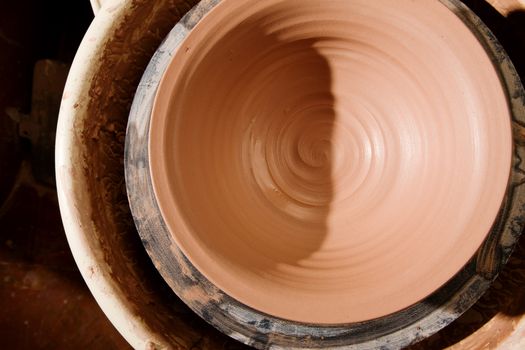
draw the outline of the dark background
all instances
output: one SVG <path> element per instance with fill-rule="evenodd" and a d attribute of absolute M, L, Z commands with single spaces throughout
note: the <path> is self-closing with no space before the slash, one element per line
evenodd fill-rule
<path fill-rule="evenodd" d="M 109 322 L 90 294 L 76 266 L 68 246 L 61 222 L 54 182 L 53 148 L 57 114 L 65 76 L 81 40 L 94 15 L 88 0 L 18 0 L 14 1 L 0 1 L 0 336 L 2 349 L 129 349 L 128 345 Z"/>

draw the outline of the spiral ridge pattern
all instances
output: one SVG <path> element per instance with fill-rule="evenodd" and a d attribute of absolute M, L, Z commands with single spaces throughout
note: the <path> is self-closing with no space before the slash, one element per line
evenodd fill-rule
<path fill-rule="evenodd" d="M 509 176 L 512 146 L 507 102 L 497 74 L 482 47 L 463 23 L 440 2 L 429 0 L 350 0 L 276 0 L 244 1 L 224 0 L 193 30 L 176 53 L 159 88 L 151 123 L 150 138 L 151 173 L 159 206 L 174 237 L 190 261 L 219 288 L 245 304 L 278 317 L 309 323 L 342 323 L 362 321 L 390 314 L 423 299 L 445 283 L 467 262 L 485 238 L 499 210 Z"/>

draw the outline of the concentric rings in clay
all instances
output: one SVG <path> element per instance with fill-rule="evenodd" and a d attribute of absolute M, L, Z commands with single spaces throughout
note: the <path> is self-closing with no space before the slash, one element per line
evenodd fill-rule
<path fill-rule="evenodd" d="M 437 0 L 336 1 L 294 0 L 222 1 L 194 28 L 174 56 L 159 87 L 151 119 L 149 149 L 151 178 L 162 216 L 179 247 L 198 270 L 224 292 L 244 304 L 272 316 L 305 323 L 328 324 L 359 322 L 391 314 L 418 302 L 442 286 L 464 266 L 485 239 L 500 209 L 510 173 L 512 145 L 509 106 L 497 73 L 480 43 L 459 18 Z"/>

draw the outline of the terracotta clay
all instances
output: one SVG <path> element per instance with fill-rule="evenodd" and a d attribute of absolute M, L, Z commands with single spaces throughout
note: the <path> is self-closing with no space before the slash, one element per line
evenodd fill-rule
<path fill-rule="evenodd" d="M 309 323 L 345 323 L 372 319 L 396 312 L 423 299 L 449 280 L 473 255 L 489 231 L 501 205 L 510 172 L 512 143 L 508 104 L 495 69 L 476 38 L 453 13 L 438 1 L 329 1 L 319 7 L 319 1 L 303 0 L 300 7 L 293 1 L 269 0 L 253 2 L 223 1 L 199 23 L 175 55 L 161 83 L 151 120 L 150 139 L 151 174 L 159 206 L 176 241 L 189 260 L 214 284 L 244 304 L 280 318 Z"/>

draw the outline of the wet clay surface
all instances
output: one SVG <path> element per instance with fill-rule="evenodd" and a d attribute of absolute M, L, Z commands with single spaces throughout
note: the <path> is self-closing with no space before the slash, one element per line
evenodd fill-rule
<path fill-rule="evenodd" d="M 468 311 L 451 325 L 435 335 L 410 348 L 412 349 L 441 349 L 445 348 L 460 349 L 495 349 L 513 334 L 525 315 L 525 239 L 523 236 L 506 266 L 487 293 Z M 477 13 L 498 38 L 512 60 L 522 80 L 525 81 L 525 48 L 522 44 L 525 39 L 525 6 L 514 0 L 500 0 L 490 1 L 493 6 L 484 1 L 468 0 L 464 2 Z M 521 348 L 517 343 L 509 343 L 507 349 Z M 524 337 L 524 333 L 516 335 L 516 341 Z"/>
<path fill-rule="evenodd" d="M 246 4 L 225 0 L 197 25 L 176 54 L 160 86 L 151 121 L 150 140 L 151 173 L 156 196 L 164 218 L 180 248 L 201 273 L 228 294 L 247 305 L 277 317 L 301 322 L 330 324 L 363 321 L 390 314 L 422 300 L 450 279 L 473 255 L 487 235 L 500 207 L 510 171 L 511 141 L 508 105 L 496 72 L 479 42 L 459 19 L 443 5 L 434 1 L 329 2 L 320 10 L 316 1 L 302 1 L 300 9 L 291 3 L 273 0 Z"/>

